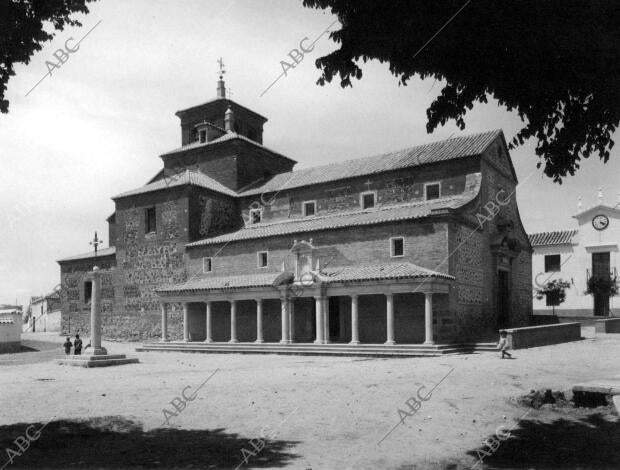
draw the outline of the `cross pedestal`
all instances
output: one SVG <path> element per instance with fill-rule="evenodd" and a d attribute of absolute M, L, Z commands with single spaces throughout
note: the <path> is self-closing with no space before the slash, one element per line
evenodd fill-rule
<path fill-rule="evenodd" d="M 106 349 L 101 346 L 101 312 L 100 308 L 101 290 L 101 282 L 99 269 L 96 265 L 88 275 L 92 283 L 91 300 L 91 330 L 90 337 L 93 350 L 92 354 L 86 355 L 72 355 L 57 362 L 62 365 L 68 365 L 84 367 L 101 367 L 126 364 L 139 362 L 138 358 L 128 358 L 123 354 L 109 355 Z"/>

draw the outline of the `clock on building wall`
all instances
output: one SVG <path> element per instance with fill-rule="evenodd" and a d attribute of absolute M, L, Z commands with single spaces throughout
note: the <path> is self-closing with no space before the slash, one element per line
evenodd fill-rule
<path fill-rule="evenodd" d="M 605 215 L 596 215 L 592 220 L 592 224 L 595 229 L 601 231 L 599 230 L 603 230 L 607 228 L 609 224 L 609 220 L 607 216 Z"/>

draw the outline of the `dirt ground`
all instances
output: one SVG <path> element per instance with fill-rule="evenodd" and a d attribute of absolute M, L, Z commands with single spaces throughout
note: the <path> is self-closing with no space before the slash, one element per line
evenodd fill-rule
<path fill-rule="evenodd" d="M 110 353 L 126 353 L 140 358 L 140 364 L 90 370 L 54 364 L 63 338 L 47 335 L 25 335 L 26 340 L 58 343 L 58 349 L 0 356 L 0 467 L 65 469 L 168 468 L 241 468 L 364 469 L 552 469 L 620 468 L 620 422 L 614 408 L 580 409 L 547 405 L 535 410 L 517 403 L 517 398 L 536 388 L 568 392 L 574 383 L 620 375 L 620 334 L 595 337 L 589 332 L 583 341 L 514 352 L 515 360 L 502 360 L 494 353 L 399 359 L 336 358 L 301 356 L 158 353 L 134 353 L 135 343 L 104 343 Z M 15 440 L 29 432 L 31 436 L 42 427 L 39 438 L 31 441 L 21 455 L 7 453 L 7 448 L 18 450 Z M 496 442 L 493 452 L 481 442 L 498 434 L 503 436 L 487 442 Z M 419 387 L 423 398 L 441 380 L 426 402 L 417 399 Z M 406 402 L 420 408 L 413 414 Z"/>

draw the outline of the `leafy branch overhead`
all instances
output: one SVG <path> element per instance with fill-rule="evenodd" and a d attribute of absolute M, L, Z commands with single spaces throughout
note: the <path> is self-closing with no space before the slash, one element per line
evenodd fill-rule
<path fill-rule="evenodd" d="M 567 174 L 574 175 L 582 159 L 596 154 L 606 163 L 613 144 L 612 135 L 620 121 L 620 5 L 617 0 L 530 0 L 508 1 L 486 0 L 399 0 L 380 2 L 373 0 L 302 0 L 305 7 L 331 10 L 339 18 L 342 28 L 329 35 L 341 48 L 315 61 L 322 73 L 317 83 L 323 85 L 338 76 L 342 87 L 352 86 L 352 79 L 361 79 L 363 74 L 360 63 L 375 59 L 389 64 L 389 70 L 404 86 L 414 76 L 444 81 L 443 88 L 427 110 L 427 132 L 453 119 L 461 129 L 465 128 L 465 115 L 477 102 L 485 103 L 490 95 L 507 109 L 516 111 L 524 124 L 509 144 L 514 148 L 533 136 L 537 142 L 535 150 L 545 174 L 560 184 Z"/>
<path fill-rule="evenodd" d="M 5 97 L 8 81 L 11 76 L 15 75 L 14 64 L 19 63 L 28 64 L 34 53 L 41 50 L 44 43 L 53 39 L 55 32 L 64 30 L 65 26 L 82 26 L 80 22 L 71 18 L 71 14 L 80 13 L 87 14 L 89 10 L 85 4 L 95 0 L 1 0 L 0 5 L 0 112 L 8 114 L 9 102 Z"/>

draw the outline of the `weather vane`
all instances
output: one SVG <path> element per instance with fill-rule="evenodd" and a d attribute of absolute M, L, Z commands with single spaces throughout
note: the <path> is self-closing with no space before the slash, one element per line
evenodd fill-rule
<path fill-rule="evenodd" d="M 96 230 L 95 232 L 94 238 L 91 242 L 90 240 L 90 245 L 94 246 L 95 256 L 96 257 L 97 256 L 98 246 L 101 244 L 103 244 L 103 240 L 98 239 L 98 236 Z"/>
<path fill-rule="evenodd" d="M 224 63 L 222 57 L 220 57 L 217 61 L 220 70 L 219 71 L 219 76 L 220 80 L 223 79 L 223 75 L 226 73 L 224 67 Z"/>

